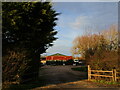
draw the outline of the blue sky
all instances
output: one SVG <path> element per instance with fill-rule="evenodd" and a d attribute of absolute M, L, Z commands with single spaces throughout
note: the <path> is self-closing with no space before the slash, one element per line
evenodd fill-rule
<path fill-rule="evenodd" d="M 61 13 L 58 17 L 57 26 L 55 28 L 58 32 L 59 33 L 55 36 L 59 38 L 55 41 L 54 42 L 54 46 L 50 47 L 46 52 L 47 52 L 47 55 L 56 54 L 54 53 L 59 53 L 67 55 L 72 55 L 70 51 L 70 50 L 72 46 L 72 41 L 73 41 L 75 37 L 80 36 L 84 34 L 85 34 L 85 32 L 90 30 L 91 31 L 94 33 L 95 32 L 100 32 L 102 30 L 106 29 L 111 25 L 115 24 L 115 26 L 118 22 L 118 3 L 116 2 L 55 2 L 53 3 L 53 7 L 57 12 Z"/>

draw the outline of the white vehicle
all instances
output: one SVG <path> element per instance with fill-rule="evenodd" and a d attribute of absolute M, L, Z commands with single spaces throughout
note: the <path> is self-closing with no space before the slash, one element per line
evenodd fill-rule
<path fill-rule="evenodd" d="M 79 65 L 84 63 L 80 60 L 76 59 L 72 60 L 74 61 L 73 65 Z"/>
<path fill-rule="evenodd" d="M 74 59 L 74 62 L 79 62 L 79 60 L 78 59 Z"/>
<path fill-rule="evenodd" d="M 62 64 L 65 65 L 65 63 Z"/>

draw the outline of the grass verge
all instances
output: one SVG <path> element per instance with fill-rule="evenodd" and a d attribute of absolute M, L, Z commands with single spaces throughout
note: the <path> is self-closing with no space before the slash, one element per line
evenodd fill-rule
<path fill-rule="evenodd" d="M 83 67 L 70 68 L 75 71 L 87 72 L 87 67 L 86 66 L 82 66 Z"/>
<path fill-rule="evenodd" d="M 103 80 L 91 80 L 94 82 L 102 83 L 112 85 L 120 85 L 120 82 L 107 81 Z"/>

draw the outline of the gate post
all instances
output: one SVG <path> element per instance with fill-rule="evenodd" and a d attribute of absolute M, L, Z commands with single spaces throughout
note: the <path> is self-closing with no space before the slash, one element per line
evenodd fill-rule
<path fill-rule="evenodd" d="M 89 64 L 88 67 L 88 80 L 91 80 L 91 69 Z"/>
<path fill-rule="evenodd" d="M 114 80 L 116 83 L 116 69 L 112 69 L 114 70 Z"/>
<path fill-rule="evenodd" d="M 116 81 L 116 69 L 112 69 L 113 73 L 112 71 L 113 79 L 113 81 L 117 82 Z"/>

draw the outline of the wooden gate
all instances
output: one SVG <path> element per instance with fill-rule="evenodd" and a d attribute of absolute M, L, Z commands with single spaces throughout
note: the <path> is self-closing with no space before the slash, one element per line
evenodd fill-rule
<path fill-rule="evenodd" d="M 116 81 L 119 81 L 120 80 L 120 72 L 117 72 L 116 69 L 112 69 L 112 71 L 94 70 L 91 69 L 90 65 L 88 65 L 88 80 L 91 80 L 92 79 L 92 77 L 105 77 L 105 78 L 111 78 L 111 80 L 116 82 Z M 108 74 L 107 75 L 105 73 L 109 73 L 109 75 Z M 101 74 L 102 73 L 102 74 Z M 104 74 L 103 73 L 104 73 Z"/>

